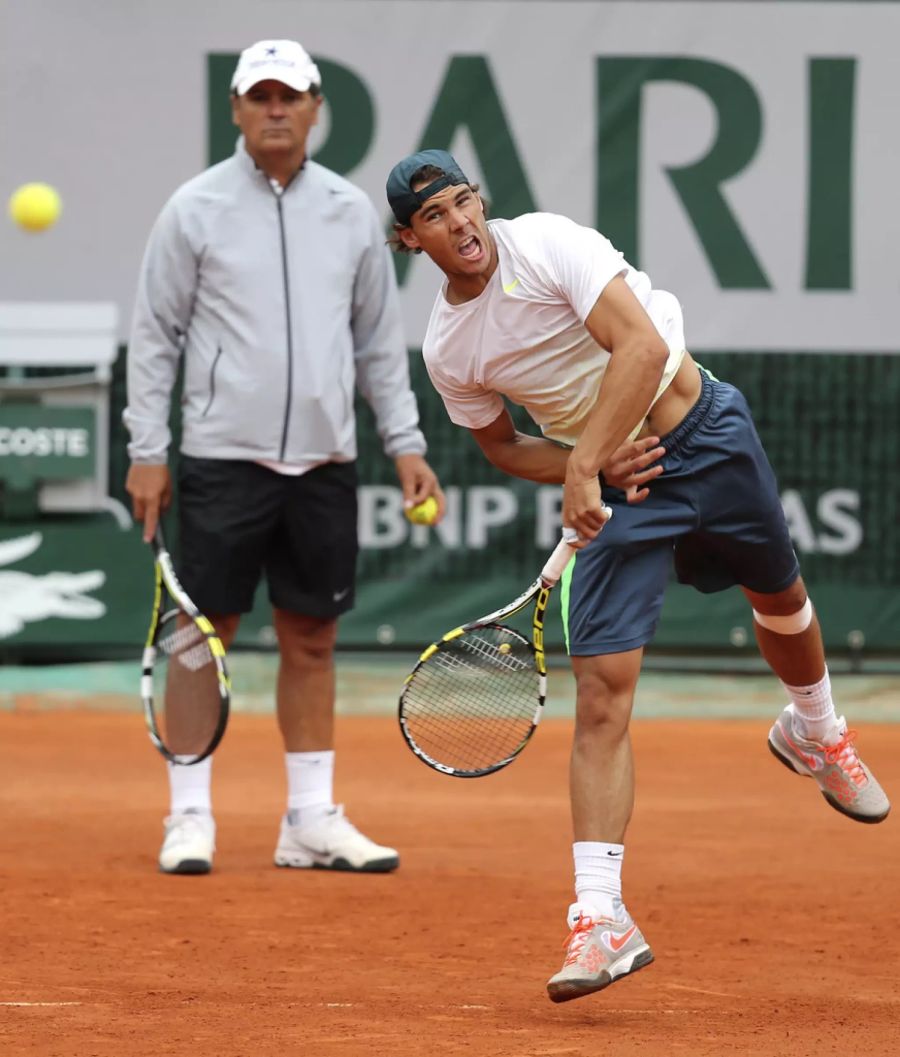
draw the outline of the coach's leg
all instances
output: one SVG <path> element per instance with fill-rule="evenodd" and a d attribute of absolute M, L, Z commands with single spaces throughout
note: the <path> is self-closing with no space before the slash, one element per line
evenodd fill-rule
<path fill-rule="evenodd" d="M 180 664 L 170 664 L 166 673 L 165 719 L 168 744 L 175 753 L 191 756 L 201 752 L 208 744 L 218 716 L 218 694 L 210 697 L 208 684 L 201 689 L 206 692 L 196 693 L 194 687 L 198 679 L 205 683 L 214 677 L 207 665 L 198 673 Z M 167 763 L 170 795 L 170 816 L 176 816 L 186 812 L 211 812 L 211 777 L 212 755 L 191 766 Z M 237 631 L 241 614 L 209 617 L 226 651 L 230 648 Z M 198 699 L 214 702 L 215 714 L 196 707 Z M 189 621 L 179 615 L 179 623 L 186 627 Z"/>
<path fill-rule="evenodd" d="M 165 835 L 158 862 L 162 872 L 180 874 L 207 874 L 212 869 L 216 829 L 212 814 L 211 795 L 211 779 L 212 755 L 200 762 L 189 766 L 167 762 L 169 786 L 169 814 L 164 823 Z M 168 741 L 174 751 L 193 756 L 208 744 L 213 717 L 197 709 L 197 700 L 207 697 L 193 692 L 193 680 L 211 678 L 207 667 L 199 674 L 182 665 L 172 664 L 167 670 L 166 695 L 166 720 Z M 209 616 L 226 650 L 231 646 L 239 625 L 240 614 Z"/>
<path fill-rule="evenodd" d="M 275 865 L 299 868 L 315 867 L 366 872 L 387 872 L 400 865 L 396 849 L 377 845 L 354 827 L 333 802 L 335 678 L 333 657 L 338 621 L 304 616 L 276 608 L 274 618 L 281 656 L 277 687 L 278 722 L 284 742 L 288 787 L 287 813 L 284 817 L 275 854 Z"/>
<path fill-rule="evenodd" d="M 218 712 L 218 696 L 215 695 L 216 715 L 208 714 L 197 708 L 198 695 L 195 691 L 195 684 L 199 681 L 205 683 L 212 678 L 209 667 L 205 667 L 198 672 L 184 665 L 174 663 L 167 666 L 166 675 L 165 706 L 166 740 L 173 752 L 191 756 L 203 751 L 208 743 Z M 226 651 L 230 648 L 237 631 L 241 614 L 209 617 Z M 190 768 L 178 767 L 174 772 L 184 777 L 189 773 L 195 773 L 200 764 Z M 177 618 L 179 628 L 187 628 L 192 622 L 180 613 Z M 200 695 L 204 699 L 209 695 Z"/>
<path fill-rule="evenodd" d="M 288 789 L 286 818 L 293 824 L 304 825 L 333 809 L 335 678 L 333 656 L 337 630 L 337 620 L 308 617 L 275 607 L 273 612 L 280 653 L 276 695 L 277 717 L 284 745 Z"/>
<path fill-rule="evenodd" d="M 333 619 L 320 619 L 274 608 L 274 623 L 279 645 L 280 657 L 276 697 L 278 721 L 286 752 L 291 753 L 331 751 L 334 743 L 335 676 L 333 656 L 337 633 L 337 621 Z"/>
<path fill-rule="evenodd" d="M 772 727 L 768 738 L 770 750 L 786 766 L 802 775 L 814 777 L 823 795 L 833 807 L 857 821 L 873 823 L 883 820 L 890 810 L 889 801 L 868 769 L 859 758 L 853 745 L 854 733 L 848 731 L 845 720 L 836 716 L 819 623 L 802 580 L 799 575 L 788 588 L 770 595 L 742 588 L 753 608 L 754 628 L 761 653 L 789 694 L 791 703 Z"/>

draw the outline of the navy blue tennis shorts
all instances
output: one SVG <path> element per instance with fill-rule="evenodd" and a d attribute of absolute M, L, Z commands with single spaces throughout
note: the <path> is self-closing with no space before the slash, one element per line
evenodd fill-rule
<path fill-rule="evenodd" d="M 590 656 L 626 651 L 646 645 L 654 635 L 673 563 L 678 580 L 709 594 L 738 584 L 759 593 L 776 593 L 790 586 L 799 574 L 799 566 L 789 534 L 775 478 L 756 431 L 744 396 L 732 385 L 720 382 L 701 370 L 702 388 L 698 401 L 678 427 L 662 439 L 664 473 L 651 484 L 648 499 L 630 506 L 621 490 L 604 487 L 603 500 L 614 509 L 614 516 L 590 545 L 580 550 L 564 576 L 561 600 L 568 647 L 572 656 Z"/>
<path fill-rule="evenodd" d="M 324 463 L 298 476 L 281 474 L 251 461 L 191 457 L 181 454 L 178 475 L 179 547 L 178 574 L 187 592 L 201 611 L 212 616 L 251 612 L 257 587 L 265 575 L 270 602 L 279 609 L 321 619 L 332 619 L 353 607 L 357 551 L 357 477 L 355 463 Z"/>

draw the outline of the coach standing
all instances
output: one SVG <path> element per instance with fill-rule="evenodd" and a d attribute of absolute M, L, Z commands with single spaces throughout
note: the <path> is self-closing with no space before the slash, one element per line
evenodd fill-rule
<path fill-rule="evenodd" d="M 141 271 L 127 362 L 129 453 L 131 463 L 126 485 L 148 541 L 173 492 L 167 465 L 170 403 L 180 358 L 184 356 L 181 452 L 178 475 L 181 578 L 188 593 L 213 622 L 227 649 L 243 614 L 251 610 L 259 579 L 266 574 L 280 654 L 276 708 L 286 754 L 288 801 L 274 858 L 277 865 L 387 872 L 400 863 L 396 850 L 377 845 L 357 830 L 333 803 L 334 649 L 338 617 L 353 605 L 357 548 L 355 383 L 372 407 L 385 453 L 393 457 L 407 507 L 434 494 L 443 513 L 443 494 L 424 456 L 426 448 L 409 379 L 395 281 L 382 227 L 372 204 L 360 190 L 307 157 L 307 139 L 322 107 L 320 71 L 298 42 L 260 41 L 242 52 L 232 82 L 232 118 L 242 134 L 233 156 L 182 185 L 164 207 L 151 233 Z M 169 764 L 170 808 L 158 864 L 167 873 L 207 873 L 211 868 L 216 839 L 210 794 L 211 760 L 189 767 Z"/>

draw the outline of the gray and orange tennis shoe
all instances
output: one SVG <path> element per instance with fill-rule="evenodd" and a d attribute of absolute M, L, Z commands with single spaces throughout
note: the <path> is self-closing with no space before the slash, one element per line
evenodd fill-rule
<path fill-rule="evenodd" d="M 809 740 L 802 736 L 793 706 L 789 705 L 775 722 L 768 735 L 768 744 L 771 752 L 787 767 L 799 774 L 813 778 L 828 803 L 838 811 L 857 821 L 865 823 L 878 823 L 885 819 L 890 810 L 890 802 L 877 781 L 858 755 L 854 746 L 856 732 L 848 729 L 844 718 L 840 716 L 831 745 Z"/>
<path fill-rule="evenodd" d="M 343 807 L 339 805 L 325 811 L 311 822 L 304 825 L 293 822 L 293 813 L 283 817 L 274 859 L 275 865 L 282 867 L 326 869 L 357 872 L 380 873 L 394 871 L 399 865 L 399 855 L 395 849 L 378 845 L 363 834 L 344 816 Z"/>
<path fill-rule="evenodd" d="M 598 916 L 586 906 L 576 903 L 569 907 L 568 922 L 571 930 L 565 944 L 567 953 L 562 969 L 548 981 L 547 988 L 550 999 L 558 1004 L 602 990 L 617 980 L 636 971 L 653 962 L 654 957 L 642 934 L 626 910 L 622 919 L 612 920 Z"/>
<path fill-rule="evenodd" d="M 171 874 L 206 874 L 211 871 L 215 846 L 215 821 L 210 813 L 194 809 L 188 809 L 183 812 L 172 814 L 164 820 L 165 834 L 158 861 L 160 871 Z"/>

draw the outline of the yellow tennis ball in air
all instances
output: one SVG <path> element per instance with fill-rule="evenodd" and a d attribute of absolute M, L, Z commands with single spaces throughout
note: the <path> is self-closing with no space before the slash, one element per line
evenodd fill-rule
<path fill-rule="evenodd" d="M 433 525 L 436 520 L 438 512 L 438 503 L 434 496 L 428 496 L 423 502 L 405 510 L 405 514 L 408 520 L 415 524 Z"/>
<path fill-rule="evenodd" d="M 59 217 L 61 210 L 61 200 L 57 191 L 46 183 L 29 183 L 21 186 L 10 197 L 8 207 L 11 218 L 21 227 L 29 231 L 41 231 L 53 225 Z"/>
<path fill-rule="evenodd" d="M 498 652 L 505 655 L 510 653 L 512 648 L 509 643 L 503 643 L 498 646 Z"/>

